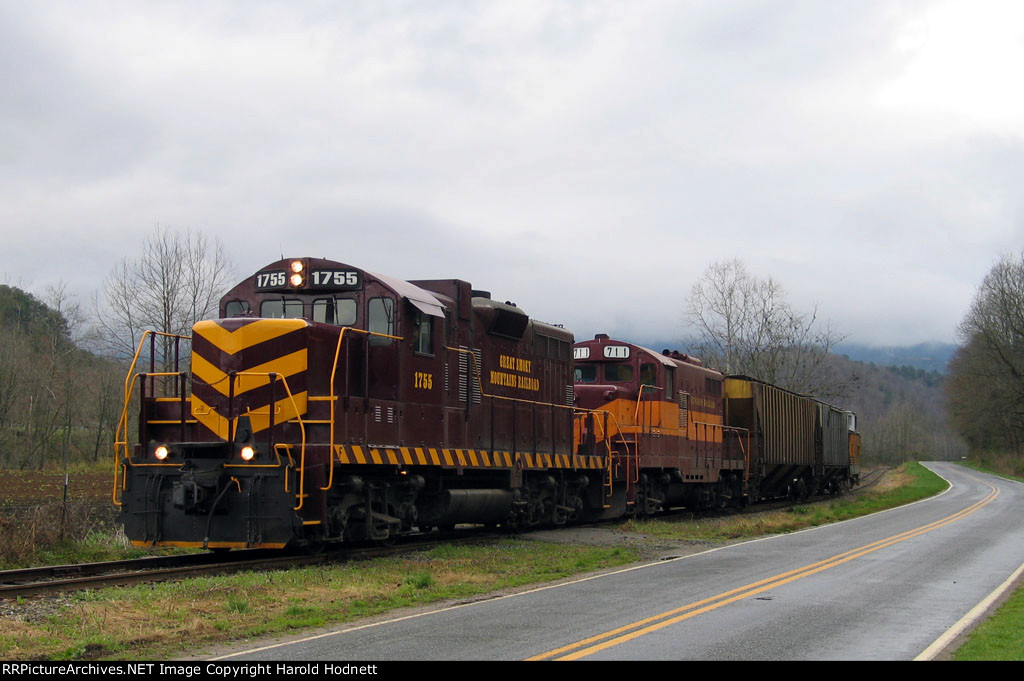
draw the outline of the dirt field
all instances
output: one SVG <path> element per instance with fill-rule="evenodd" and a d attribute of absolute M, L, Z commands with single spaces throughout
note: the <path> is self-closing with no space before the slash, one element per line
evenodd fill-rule
<path fill-rule="evenodd" d="M 0 508 L 28 506 L 63 501 L 65 474 L 59 472 L 15 471 L 2 471 L 2 482 L 0 482 Z M 68 501 L 81 502 L 110 503 L 112 487 L 112 474 L 100 472 L 76 472 L 68 474 Z"/>

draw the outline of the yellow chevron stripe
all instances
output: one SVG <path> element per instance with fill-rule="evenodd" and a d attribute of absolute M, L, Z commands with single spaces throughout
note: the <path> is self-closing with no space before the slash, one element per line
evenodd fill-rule
<path fill-rule="evenodd" d="M 222 439 L 228 438 L 228 420 L 193 394 L 192 399 L 192 416 Z M 307 393 L 303 392 L 294 396 L 294 407 L 292 400 L 286 396 L 275 403 L 276 408 L 275 423 L 281 423 L 295 418 L 306 412 L 307 404 Z M 254 434 L 269 428 L 269 416 L 268 407 L 264 407 L 257 411 L 251 411 L 240 415 L 248 415 Z"/>
<path fill-rule="evenodd" d="M 306 370 L 308 365 L 306 348 L 244 370 L 248 372 L 259 373 L 267 373 L 272 372 L 283 375 L 287 378 Z M 192 360 L 192 368 L 193 374 L 225 396 L 229 395 L 229 386 L 228 375 L 197 353 L 193 353 Z M 249 376 L 243 375 L 237 377 L 235 383 L 235 394 L 240 395 L 250 390 L 268 385 L 270 381 L 269 377 L 263 376 Z M 284 385 L 280 385 L 280 392 L 285 393 Z"/>
<path fill-rule="evenodd" d="M 473 450 L 469 450 L 468 454 L 469 456 L 470 464 L 475 467 L 479 467 L 480 465 L 478 458 L 476 454 Z"/>
<path fill-rule="evenodd" d="M 193 328 L 193 333 L 203 337 L 222 351 L 232 355 L 236 354 L 241 350 L 284 335 L 293 331 L 310 326 L 308 322 L 300 319 L 261 319 L 242 326 L 234 331 L 230 331 L 219 325 L 216 321 L 208 320 L 197 322 Z"/>

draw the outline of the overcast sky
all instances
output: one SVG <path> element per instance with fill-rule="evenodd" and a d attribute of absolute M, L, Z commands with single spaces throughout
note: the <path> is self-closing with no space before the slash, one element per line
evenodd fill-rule
<path fill-rule="evenodd" d="M 133 255 L 154 226 L 201 231 L 228 244 L 240 278 L 281 256 L 322 256 L 406 279 L 462 278 L 584 338 L 596 332 L 670 339 L 686 335 L 681 319 L 689 289 L 710 263 L 738 256 L 756 276 L 778 279 L 797 308 L 818 310 L 852 341 L 880 345 L 952 340 L 978 284 L 1000 255 L 1024 248 L 1024 4 L 1018 0 L 933 2 L 882 0 L 535 1 L 114 2 L 0 0 L 0 227 L 3 237 L 3 281 L 37 293 L 61 279 L 87 299 L 120 258 Z"/>

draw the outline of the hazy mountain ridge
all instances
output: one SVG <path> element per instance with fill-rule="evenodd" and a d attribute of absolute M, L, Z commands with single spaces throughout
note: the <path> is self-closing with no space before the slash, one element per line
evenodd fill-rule
<path fill-rule="evenodd" d="M 878 347 L 851 343 L 844 343 L 836 346 L 835 353 L 847 357 L 852 360 L 884 366 L 909 366 L 927 371 L 935 371 L 945 374 L 950 360 L 958 347 L 956 344 L 931 342 L 907 346 L 882 346 Z"/>
<path fill-rule="evenodd" d="M 825 369 L 845 388 L 845 394 L 831 401 L 845 409 L 851 409 L 858 414 L 858 426 L 863 438 L 865 461 L 895 463 L 910 459 L 958 459 L 967 452 L 964 443 L 952 432 L 947 419 L 945 388 L 947 363 L 958 346 L 944 343 L 923 343 L 911 346 L 875 347 L 845 342 L 833 353 Z M 654 339 L 630 338 L 630 342 L 660 352 L 666 348 L 687 351 L 685 342 Z"/>
<path fill-rule="evenodd" d="M 834 348 L 833 353 L 851 360 L 881 366 L 908 366 L 928 372 L 935 371 L 943 374 L 947 373 L 947 366 L 958 346 L 950 343 L 928 342 L 907 346 L 873 346 L 862 344 L 844 342 Z M 688 352 L 687 344 L 681 340 L 647 339 L 630 339 L 636 344 L 660 352 L 664 349 L 673 349 Z"/>

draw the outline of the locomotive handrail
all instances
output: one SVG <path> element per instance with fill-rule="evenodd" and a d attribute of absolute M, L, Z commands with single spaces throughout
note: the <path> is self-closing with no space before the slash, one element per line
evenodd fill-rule
<path fill-rule="evenodd" d="M 128 372 L 125 376 L 124 404 L 118 424 L 114 431 L 114 489 L 112 493 L 112 498 L 115 506 L 121 506 L 121 502 L 118 498 L 118 474 L 120 459 L 121 447 L 123 443 L 125 451 L 125 458 L 128 458 L 128 408 L 135 382 L 139 375 L 134 372 L 146 338 L 150 339 L 151 347 L 157 336 L 164 336 L 181 340 L 191 340 L 191 336 L 185 336 L 146 329 L 138 340 L 138 344 L 135 348 L 135 352 L 128 367 Z M 156 360 L 151 355 L 150 361 L 152 370 Z M 121 432 L 124 428 L 124 440 L 121 439 Z M 176 362 L 178 357 L 174 356 Z"/>
<path fill-rule="evenodd" d="M 261 372 L 242 371 L 233 373 L 231 377 L 246 376 L 262 376 L 267 377 L 272 381 L 281 380 L 284 384 L 289 399 L 296 415 L 295 419 L 299 424 L 301 436 L 299 474 L 299 487 L 296 494 L 299 503 L 292 509 L 297 511 L 302 509 L 305 496 L 304 491 L 305 458 L 306 448 L 306 437 L 305 426 L 286 377 L 280 373 L 270 372 Z M 287 484 L 287 474 L 284 482 Z"/>
<path fill-rule="evenodd" d="M 640 408 L 642 401 L 644 389 L 663 390 L 663 386 L 658 386 L 646 384 L 642 384 L 641 383 L 634 415 L 634 423 L 639 425 L 641 435 L 643 432 L 643 428 L 639 420 Z"/>
<path fill-rule="evenodd" d="M 454 352 L 469 355 L 474 371 L 474 375 L 480 395 L 495 400 L 503 400 L 518 403 L 572 410 L 574 415 L 580 412 L 610 414 L 615 422 L 617 431 L 628 455 L 628 444 L 623 436 L 624 431 L 617 421 L 614 414 L 605 410 L 593 410 L 576 407 L 572 405 L 564 405 L 553 402 L 543 402 L 486 393 L 483 388 L 482 383 L 481 371 L 475 354 L 467 349 L 445 346 L 445 349 Z M 611 465 L 611 459 L 609 455 L 609 468 Z M 467 402 L 471 399 L 467 393 Z"/>
<path fill-rule="evenodd" d="M 609 410 L 601 409 L 594 409 L 576 408 L 581 414 L 603 414 L 610 417 L 614 423 L 616 431 L 625 450 L 627 458 L 629 457 L 629 444 L 624 435 L 625 431 L 619 423 L 615 414 Z M 606 429 L 603 422 L 599 422 L 601 426 L 602 436 L 602 440 L 608 453 L 608 460 L 609 488 L 613 491 L 614 476 L 612 474 L 612 452 L 609 444 L 611 438 Z M 634 439 L 634 448 L 635 452 L 634 457 L 637 463 L 634 473 L 635 475 L 634 483 L 639 481 L 639 470 L 638 443 Z"/>
<path fill-rule="evenodd" d="M 175 338 L 179 340 L 192 340 L 191 336 L 151 330 L 146 330 L 141 337 L 126 376 L 125 383 L 125 396 L 127 400 L 131 396 L 128 388 L 129 378 L 132 376 L 146 340 L 149 336 L 151 345 L 156 336 L 161 336 Z M 151 370 L 155 361 L 151 356 Z"/>
<path fill-rule="evenodd" d="M 329 479 L 326 487 L 320 487 L 320 491 L 326 491 L 331 489 L 333 485 L 335 446 L 334 438 L 335 432 L 335 420 L 337 396 L 335 392 L 335 378 L 342 345 L 346 331 L 350 331 L 364 334 L 368 336 L 377 336 L 402 341 L 403 337 L 364 330 L 346 326 L 341 327 L 335 352 L 330 377 L 330 402 L 329 451 L 328 455 L 329 463 Z M 338 459 L 341 463 L 341 457 L 339 452 Z"/>
<path fill-rule="evenodd" d="M 118 479 L 118 471 L 126 467 L 122 460 L 127 461 L 127 465 L 134 466 L 175 466 L 175 463 L 154 463 L 150 464 L 132 463 L 130 455 L 127 428 L 127 411 L 130 401 L 130 395 L 138 378 L 180 376 L 180 372 L 138 372 L 126 378 L 126 387 L 129 397 L 125 402 L 115 433 L 114 450 L 115 455 L 112 500 L 115 506 L 120 507 L 121 503 L 117 497 Z M 120 433 L 123 425 L 124 431 L 124 440 L 120 439 Z M 121 483 L 122 491 L 125 485 L 122 478 Z"/>
<path fill-rule="evenodd" d="M 476 378 L 478 389 L 482 397 L 543 406 L 549 406 L 562 409 L 574 410 L 578 409 L 571 405 L 565 405 L 554 402 L 546 402 L 503 396 L 484 392 L 482 385 L 482 380 L 479 367 L 476 362 L 476 357 L 474 353 L 469 350 L 449 346 L 445 346 L 446 350 L 469 355 L 475 369 L 474 376 Z"/>
<path fill-rule="evenodd" d="M 181 340 L 192 340 L 190 336 L 150 330 L 146 330 L 142 334 L 126 375 L 124 391 L 124 402 L 122 412 L 115 430 L 114 447 L 114 473 L 112 495 L 112 502 L 117 507 L 121 507 L 121 502 L 118 496 L 118 473 L 123 466 L 121 452 L 123 444 L 124 457 L 130 461 L 128 436 L 127 415 L 134 384 L 140 374 L 135 372 L 136 366 L 147 338 L 149 337 L 151 346 L 156 336 L 172 337 Z M 163 373 L 151 373 L 152 376 L 163 375 L 177 375 L 181 372 L 174 372 L 173 374 Z M 151 356 L 151 370 L 155 359 Z M 122 428 L 124 432 L 123 441 L 121 438 Z M 179 359 L 176 355 L 176 364 Z"/>

